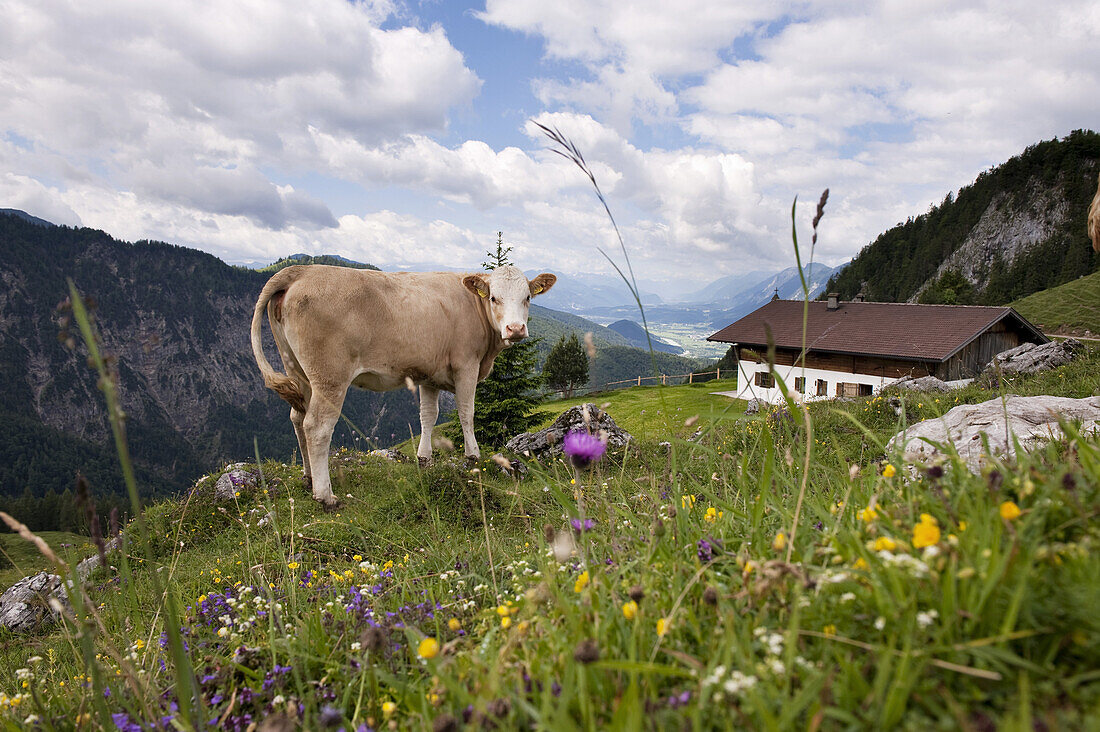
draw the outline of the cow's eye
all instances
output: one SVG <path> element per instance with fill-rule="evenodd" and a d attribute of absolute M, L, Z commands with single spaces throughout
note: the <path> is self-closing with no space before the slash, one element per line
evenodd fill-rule
<path fill-rule="evenodd" d="M 497 301 L 494 295 L 490 299 L 492 303 L 496 303 Z"/>
<path fill-rule="evenodd" d="M 529 294 L 526 298 L 526 302 L 530 302 L 531 298 L 531 297 Z"/>

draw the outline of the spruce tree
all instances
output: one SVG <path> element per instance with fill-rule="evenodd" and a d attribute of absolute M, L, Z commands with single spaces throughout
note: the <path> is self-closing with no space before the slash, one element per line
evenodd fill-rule
<path fill-rule="evenodd" d="M 543 368 L 543 380 L 553 389 L 565 392 L 566 399 L 572 397 L 576 388 L 586 385 L 589 379 L 589 363 L 583 347 L 574 331 L 567 340 L 564 334 L 550 351 Z"/>

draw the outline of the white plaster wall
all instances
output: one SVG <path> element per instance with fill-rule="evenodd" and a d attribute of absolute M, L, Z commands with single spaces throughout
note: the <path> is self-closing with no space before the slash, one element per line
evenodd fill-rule
<path fill-rule="evenodd" d="M 806 392 L 802 395 L 806 401 L 812 401 L 836 397 L 837 382 L 865 384 L 870 385 L 874 393 L 898 379 L 875 375 L 806 368 L 798 366 L 776 366 L 776 373 L 783 379 L 790 393 L 795 394 L 795 377 L 806 377 Z M 768 372 L 767 364 L 748 361 L 739 361 L 737 394 L 738 398 L 747 400 L 755 398 L 774 404 L 782 403 L 783 398 L 777 382 L 775 388 L 763 388 L 755 385 L 755 373 L 760 372 Z M 816 383 L 821 378 L 828 383 L 827 396 L 816 396 Z"/>

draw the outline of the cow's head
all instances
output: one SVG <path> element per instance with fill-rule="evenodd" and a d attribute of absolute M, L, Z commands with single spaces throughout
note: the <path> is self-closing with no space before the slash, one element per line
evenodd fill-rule
<path fill-rule="evenodd" d="M 473 274 L 465 276 L 462 283 L 472 292 L 488 301 L 490 319 L 507 345 L 515 344 L 527 337 L 527 322 L 531 297 L 547 292 L 556 281 L 556 276 L 548 273 L 541 274 L 529 281 L 520 269 L 506 264 L 486 274 Z"/>

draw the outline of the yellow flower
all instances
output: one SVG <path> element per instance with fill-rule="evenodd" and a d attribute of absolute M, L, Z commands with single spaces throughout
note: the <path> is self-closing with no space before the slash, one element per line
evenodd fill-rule
<path fill-rule="evenodd" d="M 920 516 L 920 523 L 933 525 L 934 526 L 938 526 L 938 521 L 935 517 L 931 515 L 923 512 Z"/>
<path fill-rule="evenodd" d="M 859 557 L 853 564 L 853 568 L 862 570 L 867 569 L 869 565 L 863 557 Z"/>
<path fill-rule="evenodd" d="M 638 612 L 638 604 L 632 600 L 622 604 L 622 613 L 626 620 L 633 620 Z"/>
<path fill-rule="evenodd" d="M 589 584 L 589 574 L 587 570 L 580 574 L 575 583 L 574 587 L 574 591 L 579 594 Z"/>
<path fill-rule="evenodd" d="M 895 467 L 891 464 L 887 464 L 884 468 L 882 472 L 882 476 L 886 478 L 892 478 L 896 473 Z"/>
<path fill-rule="evenodd" d="M 418 655 L 423 658 L 428 659 L 434 658 L 439 653 L 439 643 L 434 637 L 425 637 L 420 643 L 418 649 Z"/>
<path fill-rule="evenodd" d="M 913 537 L 912 542 L 914 547 L 919 549 L 935 545 L 939 542 L 941 535 L 940 529 L 936 524 L 922 521 L 913 527 Z"/>
<path fill-rule="evenodd" d="M 669 628 L 669 621 L 663 617 L 657 620 L 656 628 L 657 634 L 662 637 L 666 634 Z"/>
<path fill-rule="evenodd" d="M 891 538 L 884 536 L 880 536 L 875 540 L 873 549 L 877 552 L 886 551 L 893 551 L 896 547 L 896 543 Z"/>
<path fill-rule="evenodd" d="M 877 511 L 869 505 L 867 508 L 860 510 L 857 514 L 858 518 L 866 523 L 870 523 L 878 517 Z"/>
<path fill-rule="evenodd" d="M 829 624 L 824 626 L 822 631 L 826 637 L 834 637 L 837 632 L 837 627 L 833 624 Z"/>
<path fill-rule="evenodd" d="M 144 648 L 145 644 L 144 640 L 139 638 L 133 644 L 135 649 L 140 650 Z"/>
<path fill-rule="evenodd" d="M 288 569 L 293 570 L 297 569 L 300 566 L 298 562 L 293 562 L 293 561 L 287 564 Z"/>
<path fill-rule="evenodd" d="M 722 517 L 723 512 L 717 511 L 717 509 L 713 507 L 709 507 L 706 512 L 703 519 L 709 523 L 715 523 L 718 519 Z"/>
<path fill-rule="evenodd" d="M 455 617 L 451 617 L 448 622 L 448 627 L 451 631 L 456 632 L 461 629 L 462 626 L 460 621 Z"/>
<path fill-rule="evenodd" d="M 511 626 L 512 620 L 510 616 L 502 617 L 500 622 L 502 628 L 507 628 Z"/>
<path fill-rule="evenodd" d="M 391 701 L 387 701 L 382 704 L 382 710 L 383 714 L 387 717 L 393 715 L 397 708 L 397 705 Z"/>
<path fill-rule="evenodd" d="M 361 555 L 355 554 L 357 555 L 353 555 L 353 559 L 355 562 L 359 562 L 363 561 Z"/>
<path fill-rule="evenodd" d="M 1011 501 L 1005 501 L 999 506 L 999 511 L 1001 518 L 1010 521 L 1018 518 L 1021 514 L 1021 510 L 1015 502 Z"/>
<path fill-rule="evenodd" d="M 778 532 L 774 538 L 772 545 L 775 550 L 781 550 L 786 547 L 787 541 L 787 535 L 783 532 Z"/>

